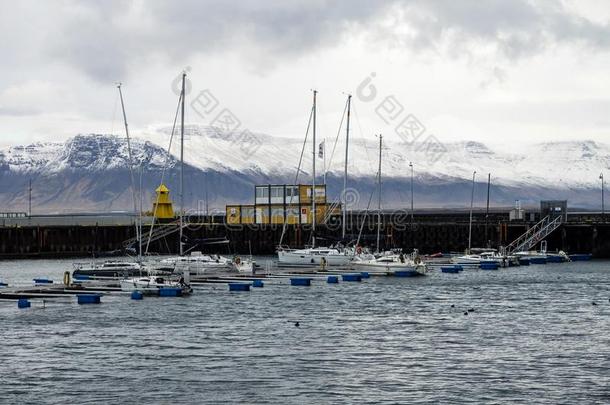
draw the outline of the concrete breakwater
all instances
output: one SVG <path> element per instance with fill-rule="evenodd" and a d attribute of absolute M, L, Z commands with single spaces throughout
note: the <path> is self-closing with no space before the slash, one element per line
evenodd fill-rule
<path fill-rule="evenodd" d="M 101 256 L 124 253 L 126 248 L 138 245 L 124 243 L 135 236 L 134 222 L 126 221 L 114 225 L 111 221 L 95 222 L 95 218 L 88 217 L 88 221 L 80 225 L 76 223 L 54 224 L 50 221 L 30 221 L 21 225 L 12 224 L 0 226 L 0 258 L 69 257 Z M 469 213 L 461 211 L 437 213 L 420 213 L 397 221 L 390 215 L 384 214 L 381 233 L 381 245 L 387 248 L 397 247 L 407 251 L 417 248 L 423 253 L 464 251 L 467 246 L 469 227 Z M 213 218 L 190 217 L 183 232 L 186 247 L 200 245 L 196 250 L 228 254 L 273 254 L 282 234 L 282 225 L 256 224 L 233 226 L 224 223 L 224 217 L 218 216 Z M 610 223 L 592 214 L 569 215 L 568 221 L 546 238 L 549 250 L 562 250 L 572 253 L 592 253 L 596 257 L 610 257 Z M 535 223 L 536 218 L 532 217 L 532 221 L 510 221 L 507 213 L 492 213 L 486 218 L 484 213 L 476 213 L 473 219 L 472 232 L 472 247 L 498 246 L 510 243 Z M 356 239 L 362 226 L 361 245 L 374 245 L 376 237 L 376 216 L 365 217 L 347 221 L 347 239 Z M 149 252 L 159 254 L 172 254 L 178 251 L 178 224 L 162 224 L 165 235 L 150 243 Z M 285 230 L 283 244 L 297 247 L 309 243 L 311 235 L 311 227 L 306 225 L 288 225 Z M 317 225 L 316 236 L 322 244 L 329 245 L 341 238 L 342 230 L 339 221 L 332 224 Z M 229 246 L 205 245 L 205 238 L 226 238 L 230 241 Z M 148 234 L 150 227 L 146 224 L 143 228 L 144 239 Z"/>

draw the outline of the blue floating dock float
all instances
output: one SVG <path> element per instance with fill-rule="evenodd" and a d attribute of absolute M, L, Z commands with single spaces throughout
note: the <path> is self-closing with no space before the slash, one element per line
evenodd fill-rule
<path fill-rule="evenodd" d="M 519 260 L 519 264 L 522 266 L 529 266 L 530 264 L 530 259 L 526 258 L 520 258 Z"/>
<path fill-rule="evenodd" d="M 370 273 L 368 272 L 362 272 L 360 273 L 362 278 L 365 279 L 371 278 L 370 277 Z"/>
<path fill-rule="evenodd" d="M 530 264 L 545 264 L 547 263 L 547 259 L 544 257 L 533 257 L 531 258 L 530 259 Z"/>
<path fill-rule="evenodd" d="M 339 283 L 339 279 L 338 276 L 328 276 L 327 281 L 327 283 L 331 284 L 335 284 Z"/>
<path fill-rule="evenodd" d="M 575 261 L 590 261 L 592 258 L 592 254 L 572 254 L 570 255 L 569 256 L 570 260 Z"/>
<path fill-rule="evenodd" d="M 101 302 L 101 295 L 97 294 L 78 294 L 77 296 L 77 300 L 78 304 L 100 304 Z"/>
<path fill-rule="evenodd" d="M 258 279 L 254 279 L 256 280 L 253 280 L 252 287 L 259 288 L 260 288 L 264 287 L 264 283 L 263 280 Z"/>
<path fill-rule="evenodd" d="M 163 288 L 159 288 L 159 296 L 162 297 L 174 297 L 181 296 L 182 294 L 182 289 L 178 287 L 165 287 Z"/>
<path fill-rule="evenodd" d="M 250 291 L 250 286 L 252 285 L 245 283 L 229 283 L 229 291 Z"/>
<path fill-rule="evenodd" d="M 47 278 L 34 278 L 33 280 L 35 284 L 53 284 L 53 280 L 51 280 Z"/>
<path fill-rule="evenodd" d="M 441 272 L 444 273 L 449 273 L 456 274 L 464 270 L 463 269 L 461 266 L 452 266 L 450 267 L 441 267 Z"/>
<path fill-rule="evenodd" d="M 2 282 L 0 280 L 0 288 L 7 287 L 8 285 L 8 283 Z"/>
<path fill-rule="evenodd" d="M 133 291 L 131 294 L 131 299 L 134 300 L 141 300 L 143 299 L 143 295 L 142 292 L 138 291 Z"/>
<path fill-rule="evenodd" d="M 17 303 L 18 308 L 24 309 L 22 308 L 27 308 L 31 307 L 31 304 L 29 300 L 27 299 L 21 298 L 23 299 L 19 299 Z"/>
<path fill-rule="evenodd" d="M 290 278 L 291 284 L 293 286 L 310 286 L 311 284 L 311 278 Z"/>
<path fill-rule="evenodd" d="M 394 274 L 395 277 L 415 277 L 419 275 L 419 273 L 413 270 L 404 270 L 400 271 L 395 271 Z"/>
<path fill-rule="evenodd" d="M 342 274 L 342 280 L 348 282 L 360 282 L 362 279 L 362 275 L 360 274 Z"/>
<path fill-rule="evenodd" d="M 499 267 L 497 263 L 481 263 L 480 265 L 480 269 L 483 270 L 498 270 Z"/>

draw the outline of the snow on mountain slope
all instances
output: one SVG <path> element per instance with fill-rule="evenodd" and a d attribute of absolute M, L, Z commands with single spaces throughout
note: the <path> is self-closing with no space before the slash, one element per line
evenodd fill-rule
<path fill-rule="evenodd" d="M 90 135 L 78 135 L 63 143 L 54 143 L 50 142 L 33 144 L 26 146 L 14 146 L 0 150 L 0 166 L 2 170 L 23 173 L 56 173 L 66 170 L 86 170 L 96 172 L 128 167 L 128 151 L 127 144 L 124 138 L 108 135 L 88 134 Z M 168 154 L 161 148 L 153 143 L 136 139 L 132 143 L 132 150 L 133 162 L 145 161 L 153 170 L 163 167 Z M 176 162 L 174 158 L 170 157 L 168 162 L 170 167 L 175 166 Z"/>
<path fill-rule="evenodd" d="M 431 155 L 421 144 L 408 145 L 397 142 L 384 142 L 382 171 L 385 177 L 410 177 L 409 161 L 414 163 L 416 177 L 428 176 L 469 180 L 473 171 L 477 170 L 477 179 L 483 181 L 487 173 L 492 173 L 493 183 L 511 186 L 530 185 L 565 188 L 598 187 L 600 172 L 610 167 L 610 146 L 590 141 L 574 142 L 533 143 L 524 153 L 511 153 L 501 150 L 493 150 L 479 142 L 445 143 L 443 153 Z M 190 125 L 185 128 L 185 163 L 202 170 L 252 172 L 270 175 L 295 176 L 304 141 L 298 139 L 255 134 L 250 142 L 239 133 L 227 133 L 211 127 Z M 0 150 L 0 165 L 6 170 L 21 172 L 39 171 L 58 172 L 63 170 L 86 169 L 94 172 L 127 167 L 128 158 L 126 141 L 122 137 L 90 134 L 76 136 L 64 143 L 38 143 L 26 146 L 14 146 Z M 134 137 L 132 144 L 134 162 L 144 161 L 153 169 L 161 169 L 165 163 L 171 128 L 163 127 L 142 132 Z M 373 177 L 377 170 L 378 139 L 355 139 L 350 144 L 348 172 L 350 177 Z M 326 164 L 328 172 L 340 177 L 343 173 L 345 140 L 340 139 L 333 154 L 333 139 L 326 139 Z M 309 141 L 303 154 L 301 181 L 307 181 L 311 174 L 312 145 Z M 175 134 L 171 150 L 170 167 L 175 167 L 180 153 L 179 134 Z M 317 158 L 317 174 L 323 174 L 325 159 Z"/>
<path fill-rule="evenodd" d="M 597 207 L 599 203 L 599 173 L 610 168 L 610 149 L 608 145 L 589 141 L 530 144 L 523 152 L 508 152 L 499 147 L 491 148 L 479 142 L 447 143 L 441 146 L 442 154 L 424 144 L 407 144 L 390 141 L 383 144 L 384 206 L 403 207 L 410 198 L 410 161 L 414 164 L 415 186 L 418 204 L 425 206 L 466 206 L 470 199 L 470 184 L 473 170 L 477 171 L 476 183 L 485 183 L 488 173 L 492 173 L 492 202 L 510 206 L 517 198 L 530 205 L 536 205 L 540 199 L 569 199 L 572 206 Z M 0 203 L 12 210 L 27 206 L 27 185 L 30 178 L 34 180 L 35 207 L 58 211 L 131 209 L 131 195 L 126 138 L 109 135 L 76 135 L 65 142 L 50 142 L 0 149 Z M 251 203 L 253 184 L 294 182 L 304 140 L 260 134 L 227 133 L 211 127 L 188 125 L 185 132 L 186 204 L 194 208 L 199 205 L 205 189 L 218 209 L 226 203 Z M 175 135 L 170 154 L 166 153 L 172 128 L 160 127 L 141 132 L 132 139 L 133 162 L 136 167 L 144 166 L 143 179 L 147 200 L 151 199 L 167 161 L 165 181 L 176 196 L 179 188 L 178 161 L 180 153 L 179 136 Z M 349 186 L 368 194 L 373 188 L 378 162 L 378 138 L 356 138 L 351 140 L 349 155 Z M 342 133 L 335 148 L 334 139 L 326 139 L 325 159 L 317 158 L 316 164 L 320 182 L 325 165 L 328 170 L 329 197 L 335 198 L 341 193 L 345 147 Z M 311 181 L 312 144 L 310 140 L 306 145 L 298 181 L 304 184 Z M 475 191 L 475 201 L 484 201 L 486 188 L 481 184 Z"/>
<path fill-rule="evenodd" d="M 416 176 L 431 175 L 435 177 L 471 179 L 473 171 L 477 170 L 477 179 L 482 180 L 490 172 L 495 183 L 518 187 L 524 185 L 570 188 L 575 187 L 598 187 L 599 172 L 610 168 L 610 146 L 590 141 L 540 143 L 529 146 L 525 152 L 516 153 L 498 149 L 494 150 L 481 143 L 475 142 L 444 143 L 441 147 L 443 153 L 431 153 L 426 144 L 408 144 L 392 141 L 384 141 L 382 171 L 386 177 L 406 177 L 410 175 L 409 162 L 413 162 Z M 188 126 L 186 130 L 185 161 L 201 169 L 252 171 L 270 174 L 295 175 L 303 143 L 301 139 L 277 137 L 261 134 L 254 134 L 257 143 L 253 146 L 238 134 L 226 133 L 210 127 Z M 377 172 L 378 139 L 352 139 L 350 143 L 348 172 L 351 177 L 371 177 Z M 342 136 L 333 151 L 334 139 L 326 139 L 326 164 L 329 172 L 339 175 L 343 174 L 345 142 Z M 171 130 L 162 128 L 145 132 L 140 136 L 166 148 Z M 312 144 L 308 139 L 301 168 L 305 176 L 309 176 L 312 169 Z M 317 159 L 317 173 L 321 174 L 324 166 L 324 159 Z M 174 142 L 172 152 L 175 157 L 179 155 L 179 142 Z"/>

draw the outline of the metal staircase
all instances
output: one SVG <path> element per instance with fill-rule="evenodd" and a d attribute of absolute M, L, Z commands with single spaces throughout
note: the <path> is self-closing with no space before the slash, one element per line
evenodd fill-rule
<path fill-rule="evenodd" d="M 545 238 L 551 233 L 562 225 L 564 219 L 563 215 L 554 216 L 548 215 L 507 246 L 505 248 L 506 255 L 515 252 L 529 250 Z"/>

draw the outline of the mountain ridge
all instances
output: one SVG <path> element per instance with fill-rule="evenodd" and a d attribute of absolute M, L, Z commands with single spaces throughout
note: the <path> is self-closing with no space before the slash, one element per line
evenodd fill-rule
<path fill-rule="evenodd" d="M 443 153 L 432 156 L 421 145 L 387 141 L 383 149 L 382 176 L 384 184 L 384 207 L 403 207 L 410 203 L 410 162 L 414 162 L 414 185 L 417 205 L 430 207 L 456 207 L 469 205 L 473 170 L 477 172 L 475 199 L 479 205 L 486 197 L 487 172 L 492 174 L 492 203 L 508 206 L 521 199 L 524 204 L 536 205 L 539 199 L 568 199 L 571 205 L 589 208 L 600 206 L 599 173 L 610 167 L 610 145 L 587 140 L 536 143 L 529 146 L 526 153 L 508 152 L 473 140 L 442 144 Z M 33 201 L 37 211 L 130 210 L 133 206 L 126 139 L 115 135 L 93 134 L 79 134 L 63 142 L 43 142 L 0 148 L 0 203 L 12 210 L 26 206 L 28 179 L 34 179 Z M 303 140 L 260 134 L 240 134 L 206 126 L 188 125 L 185 130 L 186 205 L 191 208 L 199 207 L 206 192 L 213 208 L 222 210 L 225 203 L 252 203 L 254 184 L 294 183 Z M 141 162 L 145 199 L 150 202 L 166 165 L 165 177 L 173 196 L 177 195 L 177 186 L 179 146 L 177 136 L 173 139 L 171 153 L 167 153 L 171 128 L 161 127 L 146 130 L 131 139 L 134 173 L 138 184 Z M 350 143 L 349 177 L 348 186 L 367 196 L 375 187 L 378 148 L 377 139 L 354 138 Z M 342 188 L 345 144 L 341 138 L 335 146 L 330 138 L 326 140 L 325 159 L 317 158 L 317 168 L 320 183 L 325 165 L 330 198 L 337 198 Z M 311 182 L 311 164 L 312 144 L 307 143 L 298 183 Z"/>

